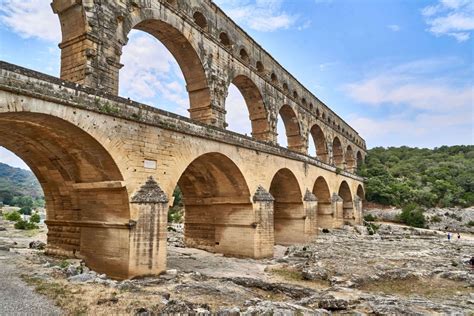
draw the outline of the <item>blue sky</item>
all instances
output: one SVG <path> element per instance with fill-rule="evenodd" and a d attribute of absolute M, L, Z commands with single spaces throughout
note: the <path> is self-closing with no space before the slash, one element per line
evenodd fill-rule
<path fill-rule="evenodd" d="M 474 1 L 461 0 L 234 0 L 218 0 L 217 4 L 253 37 L 303 84 L 357 130 L 366 139 L 368 147 L 404 145 L 422 147 L 474 143 L 474 104 L 473 59 Z M 56 76 L 59 72 L 59 50 L 57 45 L 60 40 L 59 22 L 49 7 L 49 0 L 0 0 L 0 59 Z M 147 34 L 134 31 L 123 53 L 122 62 L 125 66 L 121 71 L 120 94 L 186 116 L 188 103 L 181 72 L 174 59 L 162 44 Z M 230 129 L 244 133 L 250 133 L 250 125 L 244 101 L 236 88 L 232 87 L 226 102 Z M 0 161 L 24 167 L 23 163 L 4 149 L 0 149 Z M 285 145 L 282 124 L 279 124 L 279 143 Z"/>

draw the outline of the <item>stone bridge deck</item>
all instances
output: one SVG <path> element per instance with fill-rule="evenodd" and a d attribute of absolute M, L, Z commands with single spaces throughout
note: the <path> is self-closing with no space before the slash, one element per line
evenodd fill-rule
<path fill-rule="evenodd" d="M 92 268 L 118 278 L 161 272 L 166 268 L 166 229 L 169 198 L 178 184 L 182 192 L 185 206 L 185 240 L 187 245 L 230 255 L 258 258 L 272 256 L 274 243 L 285 244 L 305 242 L 317 233 L 317 227 L 334 227 L 346 222 L 360 222 L 361 201 L 364 195 L 361 178 L 309 156 L 216 127 L 196 122 L 174 114 L 6 63 L 0 62 L 0 144 L 15 153 L 27 163 L 38 178 L 44 190 L 47 207 L 48 252 L 62 255 L 83 257 Z"/>

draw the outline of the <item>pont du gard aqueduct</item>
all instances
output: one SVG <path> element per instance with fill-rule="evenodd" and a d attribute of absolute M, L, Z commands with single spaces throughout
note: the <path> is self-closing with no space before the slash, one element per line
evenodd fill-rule
<path fill-rule="evenodd" d="M 365 142 L 358 133 L 300 83 L 210 0 L 54 0 L 50 6 L 60 21 L 62 34 L 60 79 L 2 62 L 0 68 L 0 145 L 14 152 L 28 164 L 41 183 L 46 199 L 48 235 L 47 253 L 82 258 L 93 269 L 119 279 L 160 273 L 166 270 L 167 214 L 174 188 L 178 185 L 182 191 L 185 208 L 184 225 L 186 245 L 231 256 L 257 258 L 272 257 L 275 244 L 287 245 L 306 242 L 315 237 L 319 228 L 332 228 L 361 222 L 361 210 L 364 197 L 363 179 L 354 173 L 366 154 Z M 149 33 L 167 47 L 181 68 L 189 97 L 189 119 L 117 96 L 122 49 L 132 28 Z M 227 131 L 225 101 L 231 82 L 239 89 L 246 102 L 252 129 L 251 137 Z M 288 148 L 277 145 L 277 120 L 280 115 L 285 126 Z M 315 141 L 316 157 L 308 155 L 309 134 Z"/>

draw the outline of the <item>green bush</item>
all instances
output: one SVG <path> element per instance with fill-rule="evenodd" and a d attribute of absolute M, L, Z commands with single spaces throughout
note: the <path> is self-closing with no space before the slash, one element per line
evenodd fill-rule
<path fill-rule="evenodd" d="M 434 223 L 438 223 L 442 221 L 442 220 L 439 216 L 435 215 L 436 216 L 431 217 L 431 222 Z"/>
<path fill-rule="evenodd" d="M 425 217 L 422 210 L 415 204 L 410 204 L 404 207 L 403 208 L 401 214 L 397 216 L 399 221 L 407 225 L 414 227 L 422 228 L 425 227 L 426 221 Z"/>
<path fill-rule="evenodd" d="M 32 209 L 30 207 L 26 206 L 22 207 L 19 211 L 20 214 L 27 215 L 31 215 L 32 213 Z"/>
<path fill-rule="evenodd" d="M 4 216 L 5 219 L 9 221 L 17 222 L 23 219 L 20 213 L 16 211 L 12 211 L 14 212 L 6 213 Z"/>
<path fill-rule="evenodd" d="M 38 226 L 34 223 L 26 221 L 22 219 L 18 221 L 17 221 L 14 226 L 17 229 L 23 230 L 27 230 L 38 229 Z"/>
<path fill-rule="evenodd" d="M 469 227 L 473 227 L 474 225 L 474 221 L 470 220 L 472 221 L 469 221 L 466 225 Z"/>
<path fill-rule="evenodd" d="M 30 221 L 32 223 L 36 223 L 36 224 L 40 223 L 41 218 L 40 217 L 39 213 L 37 212 L 35 213 L 32 215 L 31 214 Z"/>
<path fill-rule="evenodd" d="M 181 223 L 182 221 L 183 213 L 183 209 L 180 207 L 171 207 L 168 212 L 168 222 L 171 223 Z"/>
<path fill-rule="evenodd" d="M 368 222 L 373 222 L 377 220 L 377 217 L 371 214 L 368 214 L 364 216 L 364 220 Z"/>

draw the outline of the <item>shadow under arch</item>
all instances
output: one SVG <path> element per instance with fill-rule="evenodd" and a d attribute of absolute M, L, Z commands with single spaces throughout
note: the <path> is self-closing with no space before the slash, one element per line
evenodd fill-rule
<path fill-rule="evenodd" d="M 293 150 L 299 152 L 306 152 L 306 147 L 302 136 L 299 122 L 295 112 L 290 106 L 285 104 L 279 109 L 279 114 L 283 121 L 285 127 L 286 137 L 287 137 L 288 149 Z"/>
<path fill-rule="evenodd" d="M 211 102 L 211 95 L 207 78 L 203 65 L 198 53 L 191 43 L 179 29 L 159 17 L 154 17 L 143 19 L 136 17 L 134 22 L 131 16 L 129 20 L 131 27 L 124 32 L 127 34 L 133 29 L 145 32 L 153 36 L 163 44 L 173 56 L 178 64 L 184 77 L 186 84 L 186 89 L 188 93 L 190 106 L 188 110 L 190 114 L 191 119 L 205 123 L 212 124 L 214 119 L 210 112 Z"/>
<path fill-rule="evenodd" d="M 270 124 L 268 118 L 269 115 L 264 103 L 263 98 L 258 88 L 251 79 L 244 75 L 238 75 L 230 82 L 236 86 L 244 98 L 249 113 L 249 117 L 251 121 L 252 137 L 261 141 L 271 141 L 272 139 Z"/>
<path fill-rule="evenodd" d="M 350 188 L 346 180 L 342 181 L 339 188 L 338 195 L 342 198 L 343 202 L 343 217 L 344 221 L 353 224 L 355 219 L 355 215 L 352 194 Z"/>
<path fill-rule="evenodd" d="M 331 196 L 329 186 L 327 182 L 323 176 L 319 176 L 316 180 L 313 187 L 313 193 L 318 200 L 317 223 L 318 227 L 325 228 L 333 228 L 333 220 L 334 222 L 333 214 L 333 210 L 331 200 Z"/>
<path fill-rule="evenodd" d="M 281 245 L 288 245 L 298 243 L 303 243 L 306 241 L 305 236 L 305 213 L 301 190 L 297 179 L 291 170 L 284 168 L 278 171 L 274 176 L 271 183 L 269 191 L 274 198 L 274 227 L 275 231 L 274 235 L 275 243 Z"/>
<path fill-rule="evenodd" d="M 125 229 L 130 218 L 129 197 L 123 182 L 123 176 L 111 155 L 98 141 L 84 130 L 69 122 L 51 115 L 29 112 L 0 113 L 0 145 L 13 152 L 29 166 L 38 179 L 44 191 L 47 213 L 46 223 L 48 227 L 47 253 L 73 257 L 83 257 L 88 266 L 97 271 L 107 272 L 109 276 L 120 278 L 127 277 L 129 253 L 127 247 L 112 239 L 121 237 L 121 229 Z M 113 228 L 109 223 L 120 224 L 124 228 Z"/>
<path fill-rule="evenodd" d="M 346 167 L 349 172 L 354 172 L 355 170 L 356 164 L 356 160 L 354 156 L 354 152 L 351 146 L 349 144 L 346 148 L 345 157 Z"/>
<path fill-rule="evenodd" d="M 223 154 L 213 152 L 204 154 L 193 160 L 181 175 L 177 183 L 182 192 L 185 211 L 184 219 L 185 231 L 185 244 L 189 247 L 193 247 L 234 256 L 255 257 L 257 252 L 254 245 L 254 237 L 256 233 L 256 227 L 254 227 L 253 205 L 250 198 L 250 192 L 245 179 L 238 167 L 232 160 Z M 236 244 L 241 245 L 236 248 Z"/>

